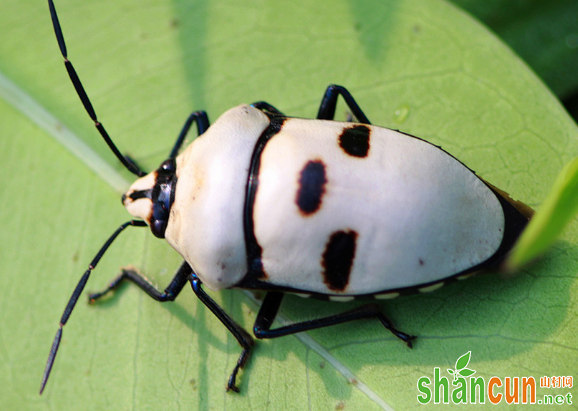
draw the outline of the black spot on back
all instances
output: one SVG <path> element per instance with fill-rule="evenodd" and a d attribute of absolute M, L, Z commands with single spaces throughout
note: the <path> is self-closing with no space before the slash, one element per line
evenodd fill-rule
<path fill-rule="evenodd" d="M 323 274 L 325 283 L 329 289 L 336 291 L 344 291 L 347 287 L 355 255 L 357 233 L 352 230 L 334 232 L 330 237 L 323 254 L 321 263 L 324 269 Z"/>
<path fill-rule="evenodd" d="M 327 182 L 324 162 L 320 160 L 313 160 L 308 162 L 301 171 L 298 184 L 299 186 L 296 197 L 296 203 L 300 210 L 305 215 L 309 215 L 314 213 L 319 210 L 322 202 L 322 198 L 325 191 L 325 185 Z"/>
<path fill-rule="evenodd" d="M 345 128 L 338 139 L 340 147 L 349 155 L 362 158 L 367 156 L 370 148 L 370 137 L 371 131 L 369 127 L 365 125 L 355 125 L 351 127 Z"/>

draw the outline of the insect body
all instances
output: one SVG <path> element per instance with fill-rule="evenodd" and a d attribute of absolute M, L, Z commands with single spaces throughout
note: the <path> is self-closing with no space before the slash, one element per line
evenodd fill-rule
<path fill-rule="evenodd" d="M 329 317 L 270 329 L 286 292 L 345 302 L 356 297 L 389 298 L 404 293 L 433 290 L 446 282 L 500 264 L 532 214 L 529 208 L 486 182 L 448 153 L 420 138 L 372 125 L 346 89 L 333 85 L 328 87 L 315 120 L 289 118 L 266 102 L 238 106 L 226 112 L 210 127 L 205 112 L 194 112 L 187 121 L 168 159 L 155 171 L 146 175 L 122 157 L 102 127 L 70 62 L 65 60 L 72 82 L 99 131 L 126 167 L 140 177 L 123 196 L 123 203 L 131 214 L 139 219 L 123 224 L 104 245 L 82 278 L 66 308 L 49 357 L 41 389 L 45 386 L 62 334 L 62 330 L 95 265 L 118 234 L 128 226 L 149 226 L 156 237 L 164 238 L 186 260 L 164 292 L 156 289 L 139 273 L 126 269 L 105 291 L 89 296 L 94 301 L 127 279 L 158 301 L 173 301 L 188 282 L 198 297 L 233 334 L 244 349 L 228 381 L 228 388 L 237 391 L 236 376 L 247 360 L 254 340 L 201 289 L 203 284 L 215 291 L 227 288 L 267 290 L 253 330 L 256 338 L 273 338 L 372 316 L 410 347 L 413 337 L 396 329 L 375 303 Z M 342 96 L 358 122 L 333 122 L 338 95 Z M 65 59 L 66 49 L 52 0 L 48 0 L 56 34 Z M 185 136 L 195 121 L 200 136 L 177 156 Z"/>

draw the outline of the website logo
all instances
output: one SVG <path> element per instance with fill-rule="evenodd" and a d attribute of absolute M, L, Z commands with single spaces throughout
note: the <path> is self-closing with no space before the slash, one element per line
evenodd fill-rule
<path fill-rule="evenodd" d="M 440 367 L 434 367 L 433 382 L 429 376 L 421 376 L 417 382 L 418 395 L 417 399 L 420 404 L 427 404 L 431 402 L 435 404 L 447 404 L 451 402 L 455 404 L 497 404 L 501 403 L 512 404 L 533 404 L 572 405 L 572 395 L 570 391 L 560 394 L 545 393 L 539 397 L 537 393 L 537 379 L 533 376 L 509 376 L 503 377 L 493 376 L 486 381 L 487 377 L 476 376 L 476 371 L 470 367 L 471 350 L 457 358 L 454 369 L 447 369 L 447 373 L 454 378 L 441 375 Z M 540 388 L 573 388 L 573 376 L 543 376 L 539 378 Z"/>
<path fill-rule="evenodd" d="M 448 369 L 447 372 L 454 375 L 454 381 L 455 383 L 460 376 L 464 378 L 475 374 L 475 371 L 470 369 L 466 368 L 469 363 L 471 355 L 471 350 L 457 359 L 455 366 L 455 370 Z"/>

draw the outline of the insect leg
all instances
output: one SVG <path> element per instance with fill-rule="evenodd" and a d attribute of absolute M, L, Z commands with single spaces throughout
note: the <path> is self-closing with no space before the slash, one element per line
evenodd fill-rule
<path fill-rule="evenodd" d="M 269 113 L 281 116 L 285 116 L 284 114 L 275 107 L 268 103 L 263 101 L 259 101 L 259 102 L 252 103 L 251 106 L 260 110 L 263 111 L 269 112 Z"/>
<path fill-rule="evenodd" d="M 381 311 L 377 304 L 370 304 L 358 307 L 352 310 L 331 316 L 287 325 L 274 329 L 270 328 L 278 312 L 284 294 L 277 292 L 268 292 L 257 315 L 253 330 L 256 337 L 260 339 L 269 338 L 275 338 L 334 325 L 346 322 L 369 318 L 376 318 L 380 320 L 382 324 L 398 338 L 405 342 L 408 347 L 412 347 L 412 341 L 415 337 L 411 336 L 396 329 L 391 322 Z"/>
<path fill-rule="evenodd" d="M 201 286 L 202 284 L 199 278 L 193 272 L 189 277 L 193 291 L 205 306 L 210 309 L 215 316 L 222 322 L 237 340 L 243 349 L 243 350 L 229 378 L 227 386 L 227 390 L 232 390 L 239 393 L 239 389 L 236 385 L 236 379 L 239 369 L 244 367 L 250 355 L 250 351 L 254 344 L 253 338 L 226 313 L 209 295 L 205 293 Z"/>
<path fill-rule="evenodd" d="M 169 154 L 169 158 L 175 158 L 178 154 L 178 152 L 182 145 L 185 140 L 186 136 L 194 121 L 196 121 L 197 125 L 198 136 L 202 135 L 209 127 L 210 125 L 208 117 L 205 111 L 197 111 L 190 114 L 182 128 L 176 141 L 174 146 Z"/>
<path fill-rule="evenodd" d="M 192 271 L 187 263 L 183 262 L 170 283 L 163 292 L 157 289 L 154 285 L 150 283 L 148 279 L 141 274 L 131 269 L 123 269 L 121 274 L 114 279 L 105 290 L 97 293 L 93 293 L 89 294 L 89 302 L 93 303 L 118 287 L 122 281 L 127 280 L 134 283 L 153 299 L 160 302 L 173 301 L 181 291 L 187 282 L 188 278 Z"/>
<path fill-rule="evenodd" d="M 340 94 L 343 97 L 347 105 L 359 123 L 370 124 L 370 122 L 352 96 L 346 88 L 336 85 L 329 85 L 326 90 L 321 102 L 318 113 L 317 119 L 334 120 L 335 113 L 336 109 L 337 99 Z"/>

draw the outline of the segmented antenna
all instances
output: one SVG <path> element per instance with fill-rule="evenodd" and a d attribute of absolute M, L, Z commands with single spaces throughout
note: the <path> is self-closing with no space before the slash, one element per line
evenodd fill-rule
<path fill-rule="evenodd" d="M 88 114 L 93 121 L 97 129 L 114 154 L 124 166 L 128 170 L 132 173 L 140 177 L 146 174 L 141 170 L 132 162 L 128 160 L 122 155 L 109 136 L 104 127 L 98 120 L 96 113 L 80 80 L 71 62 L 68 60 L 66 46 L 62 31 L 55 8 L 54 4 L 52 0 L 48 0 L 49 7 L 54 30 L 62 56 L 64 57 L 64 63 L 72 83 L 80 99 Z"/>
<path fill-rule="evenodd" d="M 147 225 L 144 221 L 136 220 L 131 220 L 121 225 L 109 238 L 101 248 L 92 261 L 77 285 L 72 295 L 67 304 L 59 323 L 59 328 L 55 336 L 49 355 L 43 376 L 39 393 L 42 394 L 48 380 L 60 343 L 62 336 L 63 327 L 67 322 L 89 278 L 91 272 L 96 266 L 111 244 L 124 229 L 129 226 L 142 227 L 146 227 Z"/>

